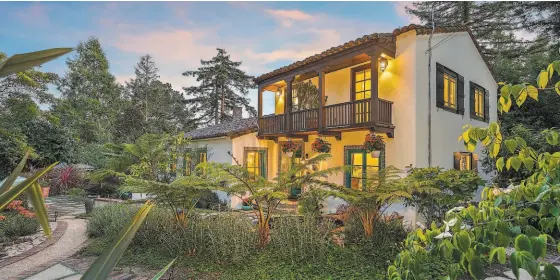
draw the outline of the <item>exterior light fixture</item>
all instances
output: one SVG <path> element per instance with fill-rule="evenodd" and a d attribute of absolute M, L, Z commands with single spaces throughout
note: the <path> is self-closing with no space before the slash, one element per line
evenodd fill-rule
<path fill-rule="evenodd" d="M 386 58 L 382 57 L 381 57 L 379 61 L 379 65 L 381 72 L 384 72 L 386 69 L 388 65 L 388 60 Z"/>
<path fill-rule="evenodd" d="M 278 98 L 282 95 L 281 94 L 280 90 L 277 90 L 276 93 L 277 98 Z"/>

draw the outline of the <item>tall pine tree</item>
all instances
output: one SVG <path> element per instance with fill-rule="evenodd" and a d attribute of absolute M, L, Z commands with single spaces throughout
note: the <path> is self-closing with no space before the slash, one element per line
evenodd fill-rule
<path fill-rule="evenodd" d="M 158 68 L 150 55 L 144 55 L 140 60 L 135 68 L 135 77 L 126 83 L 126 87 L 127 104 L 124 110 L 120 113 L 117 123 L 117 137 L 120 142 L 132 143 L 142 135 L 146 133 L 159 134 L 165 133 L 170 134 L 175 134 L 180 131 L 188 131 L 196 127 L 193 120 L 193 115 L 187 106 L 184 98 L 182 94 L 172 88 L 169 83 L 164 83 L 159 80 Z"/>
<path fill-rule="evenodd" d="M 201 67 L 194 71 L 187 71 L 182 74 L 188 77 L 195 77 L 199 85 L 184 88 L 186 94 L 192 98 L 187 99 L 187 103 L 193 106 L 197 114 L 198 122 L 204 126 L 214 121 L 215 124 L 226 122 L 232 120 L 232 111 L 235 106 L 243 106 L 252 116 L 256 115 L 256 111 L 253 107 L 249 105 L 248 92 L 249 88 L 254 88 L 253 78 L 240 69 L 241 62 L 230 61 L 230 57 L 224 49 L 217 48 L 218 54 L 209 61 L 201 60 Z"/>
<path fill-rule="evenodd" d="M 53 111 L 60 119 L 63 125 L 70 128 L 79 139 L 87 143 L 104 143 L 112 140 L 116 118 L 123 105 L 122 88 L 116 81 L 114 76 L 109 71 L 109 63 L 98 39 L 91 36 L 86 42 L 80 42 L 75 51 L 77 56 L 67 59 L 68 72 L 58 83 L 58 89 L 63 97 L 54 106 Z"/>
<path fill-rule="evenodd" d="M 407 12 L 412 15 L 418 17 L 425 25 L 432 26 L 432 11 L 433 11 L 435 26 L 466 25 L 471 29 L 483 49 L 483 53 L 492 61 L 497 58 L 503 58 L 512 59 L 529 54 L 538 53 L 546 49 L 548 42 L 545 37 L 540 37 L 536 40 L 528 40 L 521 38 L 517 38 L 514 34 L 518 31 L 525 31 L 529 30 L 527 22 L 522 15 L 528 14 L 525 4 L 518 2 L 499 2 L 495 1 L 465 2 L 452 1 L 440 2 L 429 1 L 431 2 L 414 2 L 411 7 L 407 7 Z"/>

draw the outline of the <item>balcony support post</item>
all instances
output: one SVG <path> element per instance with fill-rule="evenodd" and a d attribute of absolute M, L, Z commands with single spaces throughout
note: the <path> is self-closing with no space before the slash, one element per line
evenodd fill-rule
<path fill-rule="evenodd" d="M 325 111 L 324 107 L 325 99 L 325 72 L 322 68 L 321 70 L 317 71 L 318 75 L 318 93 L 319 97 L 318 108 L 318 128 L 317 126 L 318 131 L 320 131 L 324 129 L 325 125 L 325 114 L 324 116 Z"/>
<path fill-rule="evenodd" d="M 258 117 L 257 122 L 259 125 L 260 128 L 261 126 L 261 121 L 263 114 L 263 100 L 262 95 L 264 90 L 262 85 L 259 85 L 257 94 L 258 96 Z M 258 130 L 257 135 L 261 136 L 260 130 L 259 128 L 259 132 Z"/>
<path fill-rule="evenodd" d="M 286 85 L 285 110 L 285 132 L 288 133 L 292 130 L 292 84 L 294 80 L 294 76 L 289 78 L 285 80 L 287 87 Z"/>
<path fill-rule="evenodd" d="M 371 68 L 371 96 L 370 103 L 370 118 L 372 126 L 376 126 L 378 122 L 379 116 L 379 98 L 378 94 L 379 84 L 379 73 L 378 60 L 381 54 L 381 50 L 377 49 L 377 48 L 366 54 L 370 55 L 371 64 L 370 62 Z"/>

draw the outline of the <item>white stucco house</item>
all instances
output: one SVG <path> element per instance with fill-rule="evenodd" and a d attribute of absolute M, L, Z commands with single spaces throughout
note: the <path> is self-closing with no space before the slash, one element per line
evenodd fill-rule
<path fill-rule="evenodd" d="M 437 27 L 433 35 L 430 68 L 428 45 L 431 29 L 416 25 L 410 25 L 387 33 L 374 33 L 328 49 L 323 52 L 259 76 L 255 80 L 258 86 L 258 115 L 256 119 L 238 119 L 233 122 L 190 132 L 190 138 L 211 148 L 210 161 L 234 163 L 227 154 L 229 150 L 241 162 L 251 162 L 249 168 L 270 180 L 294 162 L 314 155 L 310 145 L 318 136 L 330 142 L 332 159 L 319 168 L 349 164 L 355 167 L 353 172 L 330 177 L 329 181 L 350 187 L 359 187 L 363 182 L 362 174 L 365 170 L 382 168 L 391 165 L 401 169 L 409 166 L 420 167 L 435 166 L 450 168 L 481 170 L 479 161 L 480 151 L 468 152 L 458 138 L 465 124 L 482 127 L 497 119 L 497 84 L 477 42 L 467 27 Z M 318 88 L 318 106 L 301 110 L 295 85 L 302 82 L 310 82 Z M 384 136 L 386 147 L 379 158 L 374 158 L 361 147 L 366 134 L 372 132 Z M 289 158 L 281 152 L 280 145 L 289 139 L 300 144 L 301 150 Z M 414 222 L 413 210 L 400 209 L 410 222 Z M 274 107 L 264 107 L 263 96 L 274 99 Z M 341 201 L 331 200 L 328 207 L 331 211 Z M 213 134 L 204 132 L 213 129 L 222 132 Z M 493 176 L 480 172 L 483 179 Z M 235 208 L 239 202 L 232 201 Z"/>

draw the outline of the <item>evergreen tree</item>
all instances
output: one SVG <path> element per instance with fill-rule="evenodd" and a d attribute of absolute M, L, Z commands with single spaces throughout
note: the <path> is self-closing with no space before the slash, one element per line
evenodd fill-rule
<path fill-rule="evenodd" d="M 527 22 L 524 18 L 528 11 L 523 3 L 519 2 L 460 2 L 456 1 L 440 2 L 428 2 L 414 2 L 412 7 L 407 7 L 407 12 L 412 15 L 418 17 L 425 25 L 432 26 L 432 11 L 433 14 L 435 26 L 465 25 L 469 27 L 472 31 L 477 40 L 481 45 L 484 54 L 493 62 L 497 57 L 510 59 L 529 54 L 538 53 L 547 47 L 548 41 L 545 37 L 540 37 L 536 40 L 527 40 L 515 37 L 514 32 L 528 30 Z"/>
<path fill-rule="evenodd" d="M 70 128 L 80 140 L 89 143 L 98 142 L 102 143 L 110 141 L 114 132 L 114 125 L 117 115 L 123 104 L 122 93 L 122 87 L 116 82 L 115 78 L 109 71 L 109 63 L 97 38 L 91 37 L 85 42 L 81 42 L 75 50 L 77 54 L 74 58 L 67 59 L 68 72 L 58 83 L 58 89 L 63 97 L 55 105 L 53 110 L 60 119 L 63 125 Z"/>
<path fill-rule="evenodd" d="M 6 77 L 0 78 L 0 106 L 3 106 L 6 100 L 16 98 L 23 100 L 30 98 L 34 99 L 41 103 L 48 104 L 54 101 L 53 95 L 48 92 L 48 85 L 58 81 L 58 75 L 54 73 L 42 72 L 38 70 L 39 67 L 36 68 L 10 75 Z M 0 51 L 0 62 L 7 59 L 7 55 Z"/>
<path fill-rule="evenodd" d="M 175 91 L 169 83 L 164 83 L 159 80 L 158 69 L 150 55 L 146 55 L 141 57 L 140 61 L 135 68 L 135 77 L 126 83 L 126 87 L 127 103 L 123 111 L 119 115 L 117 123 L 117 138 L 123 142 L 132 143 L 142 135 L 147 133 L 154 134 L 174 134 L 181 131 L 187 131 L 194 128 L 193 115 L 187 107 L 183 96 L 179 92 Z"/>
<path fill-rule="evenodd" d="M 254 88 L 253 77 L 249 76 L 243 71 L 238 68 L 242 63 L 230 61 L 230 57 L 224 49 L 217 48 L 218 54 L 209 61 L 201 60 L 201 66 L 195 71 L 187 71 L 182 74 L 185 76 L 191 76 L 196 78 L 200 85 L 183 88 L 187 95 L 193 97 L 187 100 L 187 104 L 192 105 L 197 115 L 200 124 L 208 124 L 213 121 L 216 124 L 232 120 L 232 111 L 235 106 L 243 106 L 252 116 L 256 115 L 256 111 L 253 107 L 249 105 L 248 92 L 249 88 Z"/>

